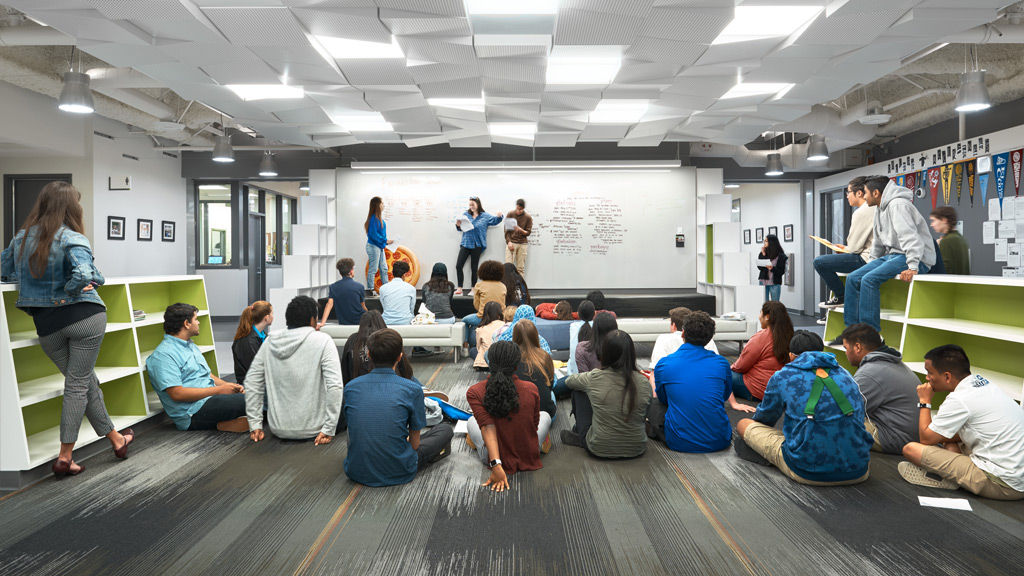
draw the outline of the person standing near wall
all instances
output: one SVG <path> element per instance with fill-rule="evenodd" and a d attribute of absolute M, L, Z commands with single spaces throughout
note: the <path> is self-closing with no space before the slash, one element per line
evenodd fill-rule
<path fill-rule="evenodd" d="M 468 210 L 464 212 L 463 216 L 471 221 L 473 228 L 469 230 L 463 231 L 460 223 L 456 221 L 456 229 L 463 233 L 456 265 L 458 285 L 454 295 L 462 295 L 462 288 L 464 281 L 464 274 L 463 269 L 467 259 L 471 257 L 471 273 L 472 283 L 475 287 L 477 280 L 477 273 L 480 256 L 486 249 L 486 238 L 488 227 L 498 224 L 504 219 L 503 215 L 493 216 L 485 212 L 479 197 L 470 197 Z"/>
<path fill-rule="evenodd" d="M 845 248 L 849 253 L 824 254 L 814 259 L 813 266 L 831 292 L 831 296 L 827 296 L 825 301 L 819 305 L 823 308 L 835 308 L 843 305 L 845 296 L 845 286 L 837 273 L 849 273 L 858 269 L 872 259 L 870 253 L 873 240 L 873 222 L 876 208 L 866 204 L 864 196 L 864 183 L 867 178 L 859 176 L 850 181 L 847 187 L 847 200 L 854 209 L 846 245 L 839 245 L 840 248 Z"/>
<path fill-rule="evenodd" d="M 767 260 L 767 264 L 759 265 L 759 282 L 765 289 L 765 301 L 779 301 L 781 296 L 781 287 L 785 277 L 787 257 L 776 235 L 770 234 L 765 237 L 763 246 L 758 256 L 758 260 Z"/>
<path fill-rule="evenodd" d="M 384 205 L 381 197 L 375 196 L 370 200 L 368 215 L 363 227 L 367 235 L 366 251 L 368 257 L 367 280 L 366 289 L 370 292 L 376 292 L 374 278 L 375 274 L 379 271 L 382 285 L 387 284 L 388 280 L 388 269 L 386 261 L 385 247 L 394 241 L 387 239 L 386 225 L 382 213 Z"/>
<path fill-rule="evenodd" d="M 525 211 L 525 200 L 520 198 L 516 202 L 516 208 L 508 213 L 506 218 L 515 219 L 517 225 L 511 229 L 506 229 L 504 234 L 506 245 L 505 262 L 514 264 L 519 275 L 524 274 L 528 243 L 527 237 L 532 233 L 532 216 Z"/>
<path fill-rule="evenodd" d="M 964 238 L 957 230 L 957 212 L 952 206 L 941 206 L 932 211 L 929 219 L 931 229 L 942 236 L 939 240 L 940 250 L 946 274 L 970 275 L 970 255 L 968 246 Z"/>
<path fill-rule="evenodd" d="M 105 406 L 95 369 L 95 365 L 107 325 L 106 307 L 95 289 L 106 281 L 94 264 L 90 244 L 85 236 L 80 192 L 66 182 L 52 182 L 44 187 L 23 226 L 0 257 L 0 275 L 4 282 L 18 282 L 18 298 L 15 306 L 32 316 L 42 350 L 65 377 L 61 413 L 59 456 L 51 468 L 57 480 L 81 473 L 85 467 L 73 461 L 73 450 L 77 440 L 83 416 L 87 416 L 96 434 L 110 441 L 116 457 L 124 460 L 135 433 L 130 428 L 120 434 L 115 428 Z"/>

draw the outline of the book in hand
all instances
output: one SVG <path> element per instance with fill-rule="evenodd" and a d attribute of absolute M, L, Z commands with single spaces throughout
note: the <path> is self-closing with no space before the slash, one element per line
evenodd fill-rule
<path fill-rule="evenodd" d="M 822 238 L 813 235 L 809 235 L 810 238 L 820 243 L 830 249 L 836 252 L 843 253 L 851 253 L 851 251 L 845 248 L 832 243 Z"/>

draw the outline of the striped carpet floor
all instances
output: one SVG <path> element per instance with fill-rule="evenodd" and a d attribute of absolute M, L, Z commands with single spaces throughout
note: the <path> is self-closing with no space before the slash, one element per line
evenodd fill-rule
<path fill-rule="evenodd" d="M 87 472 L 58 483 L 48 479 L 0 499 L 0 574 L 194 575 L 302 575 L 651 574 L 816 574 L 1019 574 L 1024 562 L 1024 502 L 992 502 L 965 493 L 924 489 L 903 482 L 896 471 L 897 456 L 873 456 L 870 481 L 850 488 L 807 488 L 791 482 L 776 471 L 739 460 L 730 450 L 708 455 L 678 454 L 652 442 L 646 456 L 626 462 L 601 462 L 556 441 L 541 470 L 512 476 L 510 492 L 494 494 L 480 486 L 488 474 L 457 435 L 453 454 L 402 487 L 368 488 L 349 481 L 341 469 L 347 442 L 343 433 L 328 447 L 269 439 L 256 445 L 241 435 L 176 431 L 167 421 L 139 436 L 128 460 L 120 463 L 108 452 L 86 460 Z M 448 357 L 415 360 L 416 375 L 431 388 L 448 391 L 456 404 L 465 405 L 464 390 L 478 379 L 466 361 L 454 366 Z M 918 495 L 968 498 L 972 512 L 920 507 Z M 553 437 L 569 425 L 569 402 L 560 402 Z"/>

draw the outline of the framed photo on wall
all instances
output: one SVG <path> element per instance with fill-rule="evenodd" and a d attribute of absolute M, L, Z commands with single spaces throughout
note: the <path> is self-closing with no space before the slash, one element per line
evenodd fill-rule
<path fill-rule="evenodd" d="M 783 229 L 784 239 L 785 242 L 793 242 L 793 235 L 794 231 L 793 229 L 793 225 L 785 225 Z"/>
<path fill-rule="evenodd" d="M 152 220 L 146 219 L 137 219 L 137 237 L 138 241 L 152 241 Z"/>
<path fill-rule="evenodd" d="M 768 233 L 769 235 L 773 235 L 778 236 L 778 231 L 777 226 L 772 226 L 768 228 Z"/>
<path fill-rule="evenodd" d="M 125 240 L 125 233 L 124 229 L 125 225 L 125 217 L 108 216 L 108 240 Z"/>
<path fill-rule="evenodd" d="M 175 242 L 175 222 L 171 221 L 162 221 L 162 232 L 161 237 L 162 241 L 169 242 Z"/>
<path fill-rule="evenodd" d="M 764 229 L 760 227 L 756 228 L 755 235 L 755 241 L 760 244 L 764 241 Z"/>
<path fill-rule="evenodd" d="M 751 230 L 746 228 L 743 232 L 743 243 L 748 245 L 751 244 Z"/>

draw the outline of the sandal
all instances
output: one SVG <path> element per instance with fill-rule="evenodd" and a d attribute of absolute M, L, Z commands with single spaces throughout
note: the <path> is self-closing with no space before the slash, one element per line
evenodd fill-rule
<path fill-rule="evenodd" d="M 128 446 L 133 442 L 135 436 L 133 430 L 130 428 L 123 431 L 122 435 L 125 441 L 121 448 L 113 450 L 116 457 L 120 459 L 127 459 Z"/>
<path fill-rule="evenodd" d="M 78 470 L 73 471 L 71 467 L 74 462 L 62 460 L 58 458 L 51 468 L 56 480 L 61 480 L 68 475 L 75 475 L 79 474 L 85 470 L 85 466 L 78 463 Z"/>

